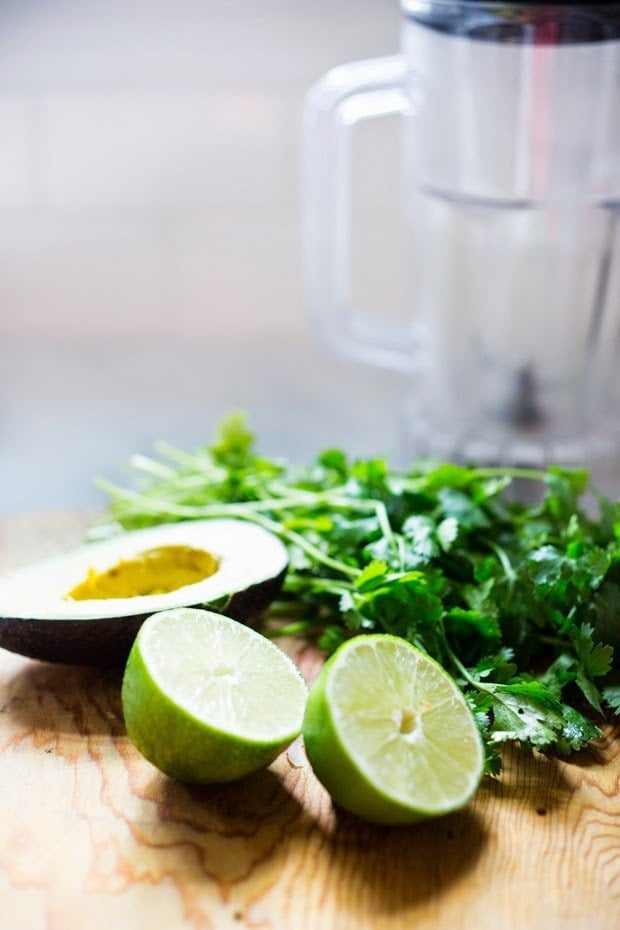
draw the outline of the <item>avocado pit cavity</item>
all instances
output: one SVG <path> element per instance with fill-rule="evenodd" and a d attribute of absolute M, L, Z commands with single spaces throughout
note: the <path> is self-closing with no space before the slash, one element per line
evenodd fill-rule
<path fill-rule="evenodd" d="M 146 550 L 129 559 L 123 559 L 105 571 L 98 572 L 90 568 L 86 578 L 67 593 L 66 598 L 74 601 L 99 599 L 126 598 L 170 593 L 182 587 L 200 582 L 216 572 L 219 564 L 217 558 L 205 550 L 185 545 L 165 545 Z"/>

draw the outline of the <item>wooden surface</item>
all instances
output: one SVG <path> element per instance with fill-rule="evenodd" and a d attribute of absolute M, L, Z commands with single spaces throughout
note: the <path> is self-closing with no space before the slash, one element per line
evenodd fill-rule
<path fill-rule="evenodd" d="M 145 928 L 152 930 L 255 928 L 326 930 L 425 930 L 429 928 L 491 930 L 616 930 L 620 925 L 620 737 L 607 726 L 605 739 L 568 763 L 508 750 L 502 777 L 484 782 L 471 806 L 459 814 L 410 828 L 376 828 L 336 811 L 301 756 L 283 754 L 270 769 L 231 787 L 191 788 L 169 780 L 141 758 L 125 736 L 119 697 L 120 674 L 39 663 L 0 650 L 0 930 L 99 930 Z M 0 520 L 0 571 L 80 542 L 87 517 L 52 515 Z M 310 679 L 316 671 L 316 656 L 300 642 L 286 644 Z"/>

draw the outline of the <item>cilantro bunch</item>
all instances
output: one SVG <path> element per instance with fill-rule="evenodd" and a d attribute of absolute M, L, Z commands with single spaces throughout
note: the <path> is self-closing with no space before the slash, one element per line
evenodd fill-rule
<path fill-rule="evenodd" d="M 280 600 L 271 611 L 288 619 L 279 632 L 316 636 L 319 646 L 330 653 L 347 637 L 364 632 L 387 632 L 403 637 L 439 661 L 455 678 L 468 698 L 486 741 L 488 771 L 499 772 L 498 744 L 513 740 L 525 747 L 569 753 L 602 734 L 595 722 L 606 710 L 620 714 L 620 672 L 613 663 L 614 647 L 620 650 L 620 507 L 589 488 L 587 471 L 551 467 L 543 471 L 517 468 L 480 468 L 449 464 L 415 463 L 407 472 L 393 471 L 383 459 L 351 461 L 342 450 L 327 450 L 307 467 L 259 456 L 242 414 L 226 418 L 213 445 L 189 453 L 161 444 L 158 459 L 135 455 L 131 463 L 142 479 L 138 491 L 99 482 L 110 498 L 108 531 L 204 517 L 231 517 L 252 521 L 277 534 L 289 548 L 290 567 Z M 587 493 L 596 507 L 596 517 L 581 503 Z"/>

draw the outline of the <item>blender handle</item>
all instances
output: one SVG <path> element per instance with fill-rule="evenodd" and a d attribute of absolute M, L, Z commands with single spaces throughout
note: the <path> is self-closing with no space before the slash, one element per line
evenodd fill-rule
<path fill-rule="evenodd" d="M 352 127 L 361 120 L 404 113 L 411 104 L 405 90 L 407 67 L 402 56 L 394 56 L 355 62 L 331 69 L 308 93 L 304 110 L 303 137 L 303 244 L 304 287 L 309 318 L 317 333 L 332 349 L 354 359 L 409 374 L 421 366 L 421 333 L 412 323 L 407 328 L 361 315 L 351 304 L 350 263 L 350 148 Z"/>

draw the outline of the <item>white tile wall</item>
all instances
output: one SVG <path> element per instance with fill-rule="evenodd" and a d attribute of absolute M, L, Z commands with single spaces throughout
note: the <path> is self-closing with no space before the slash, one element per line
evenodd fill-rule
<path fill-rule="evenodd" d="M 2 0 L 3 29 L 0 38 L 0 81 L 35 86 L 68 84 L 165 84 L 210 83 L 220 86 L 249 83 L 271 85 L 294 81 L 304 84 L 341 61 L 393 51 L 399 19 L 398 0 L 108 0 Z"/>
<path fill-rule="evenodd" d="M 316 344 L 304 317 L 300 262 L 300 134 L 303 99 L 312 83 L 329 68 L 349 60 L 392 53 L 400 41 L 398 0 L 0 0 L 0 512 L 101 504 L 91 482 L 95 473 L 126 480 L 121 466 L 136 449 L 147 453 L 158 437 L 191 447 L 208 441 L 219 418 L 233 407 L 247 410 L 265 453 L 305 459 L 323 446 L 342 443 L 354 453 L 382 454 L 393 448 L 400 384 L 378 372 L 346 364 Z M 356 209 L 353 224 L 356 288 L 365 309 L 383 312 L 398 306 L 402 286 L 393 275 L 405 262 L 390 218 L 396 190 L 393 170 L 394 126 L 360 128 L 355 166 Z"/>
<path fill-rule="evenodd" d="M 92 211 L 130 215 L 138 212 L 156 222 L 165 214 L 168 222 L 178 225 L 210 210 L 280 211 L 286 199 L 282 176 L 285 136 L 283 112 L 276 96 L 256 92 L 250 87 L 231 91 L 224 87 L 219 92 L 159 90 L 155 92 L 118 91 L 60 94 L 42 100 L 41 106 L 45 147 L 40 168 L 49 206 L 60 211 Z"/>
<path fill-rule="evenodd" d="M 45 337 L 51 341 L 76 337 L 91 339 L 143 331 L 146 327 L 162 333 L 169 331 L 171 303 L 168 283 L 170 270 L 161 233 L 151 227 L 99 221 L 95 223 L 46 220 L 36 216 L 27 220 L 14 219 L 10 226 L 0 227 L 0 292 L 2 329 L 5 336 Z"/>
<path fill-rule="evenodd" d="M 28 208 L 32 203 L 34 195 L 32 166 L 34 141 L 32 127 L 32 110 L 28 96 L 15 93 L 0 93 L 0 210 L 14 208 L 21 209 Z"/>
<path fill-rule="evenodd" d="M 268 337 L 273 333 L 281 337 L 298 332 L 301 326 L 300 300 L 299 295 L 300 281 L 298 229 L 294 221 L 278 216 L 245 216 L 240 224 L 239 213 L 212 222 L 183 227 L 170 237 L 169 246 L 175 257 L 175 279 L 174 292 L 182 328 L 186 332 L 204 332 L 208 338 L 222 337 L 232 330 L 242 338 L 251 339 Z"/>
<path fill-rule="evenodd" d="M 398 0 L 87 0 L 4 0 L 0 8 L 0 337 L 110 338 L 150 331 L 163 337 L 183 327 L 192 337 L 207 338 L 215 331 L 305 332 L 299 263 L 299 203 L 300 123 L 304 94 L 327 68 L 347 60 L 390 52 L 398 46 Z M 367 179 L 357 186 L 362 205 L 382 204 L 383 181 L 392 173 L 367 171 Z M 387 127 L 368 151 L 380 152 Z"/>

